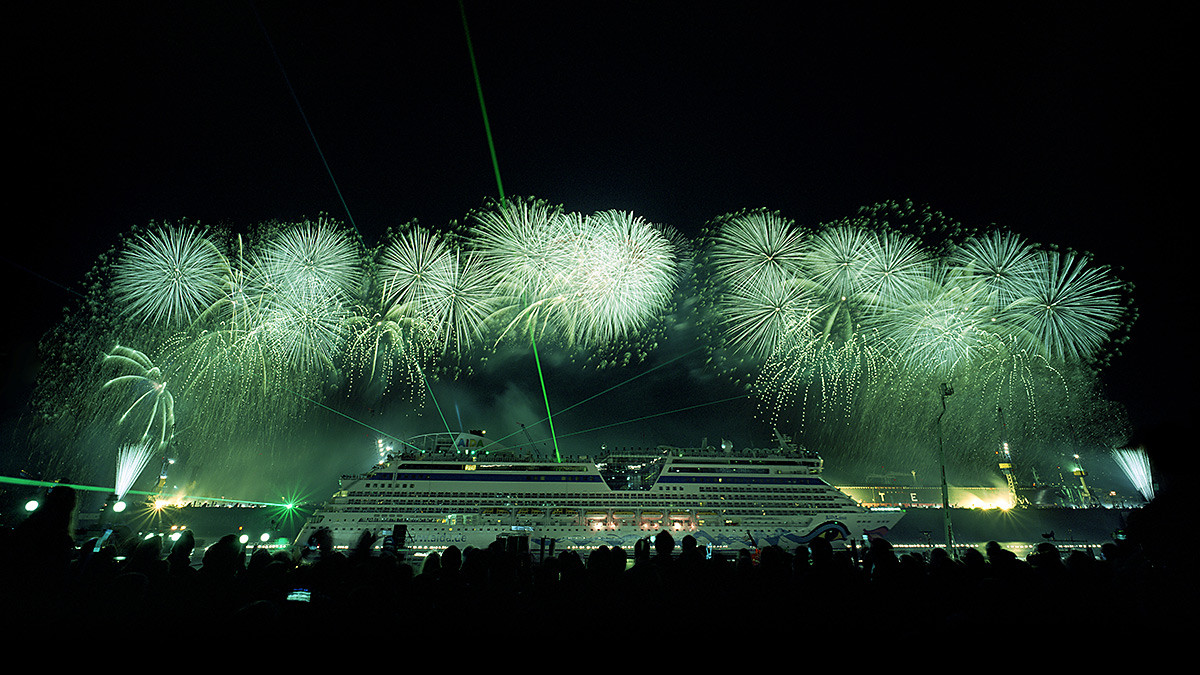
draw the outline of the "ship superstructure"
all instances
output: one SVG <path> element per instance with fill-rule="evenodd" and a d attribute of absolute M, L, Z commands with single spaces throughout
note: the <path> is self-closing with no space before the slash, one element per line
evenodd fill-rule
<path fill-rule="evenodd" d="M 531 548 L 584 549 L 618 545 L 631 549 L 636 540 L 667 530 L 677 538 L 692 535 L 699 545 L 723 549 L 755 548 L 771 544 L 791 548 L 820 536 L 838 540 L 886 533 L 904 513 L 897 509 L 874 510 L 862 507 L 820 477 L 824 462 L 816 453 L 797 448 L 781 436 L 779 448 L 734 450 L 729 444 L 691 448 L 661 446 L 650 451 L 612 451 L 592 459 L 558 463 L 545 459 L 519 458 L 504 450 L 488 452 L 488 443 L 481 434 L 464 432 L 419 435 L 364 474 L 342 477 L 340 488 L 303 528 L 297 541 L 304 542 L 319 528 L 330 528 L 336 546 L 353 546 L 364 529 L 394 538 L 397 546 L 415 550 L 439 550 L 450 545 L 486 547 L 500 537 L 523 537 Z"/>

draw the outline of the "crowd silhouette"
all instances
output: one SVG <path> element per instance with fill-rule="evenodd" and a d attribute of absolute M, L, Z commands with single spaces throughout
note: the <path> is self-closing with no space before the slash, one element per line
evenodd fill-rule
<path fill-rule="evenodd" d="M 327 530 L 314 535 L 313 546 L 284 551 L 244 547 L 231 533 L 199 552 L 189 530 L 167 547 L 161 537 L 129 541 L 91 539 L 77 544 L 71 535 L 76 495 L 69 486 L 51 489 L 44 504 L 21 524 L 0 533 L 0 562 L 6 587 L 3 616 L 10 625 L 35 626 L 154 620 L 180 627 L 221 625 L 234 629 L 284 632 L 319 625 L 350 627 L 402 626 L 433 633 L 467 626 L 498 633 L 611 637 L 613 627 L 643 628 L 654 635 L 702 635 L 709 622 L 750 635 L 782 637 L 810 627 L 868 626 L 917 635 L 930 630 L 969 631 L 979 626 L 1021 626 L 1033 621 L 1084 621 L 1126 626 L 1169 626 L 1180 601 L 1182 577 L 1172 558 L 1138 540 L 1155 529 L 1131 520 L 1130 539 L 1106 544 L 1098 552 L 1062 551 L 1049 542 L 1023 558 L 991 541 L 984 551 L 963 548 L 957 558 L 938 548 L 900 553 L 882 538 L 852 550 L 820 538 L 790 551 L 770 545 L 756 552 L 707 552 L 689 535 L 677 540 L 669 531 L 638 541 L 632 551 L 606 545 L 584 553 L 564 549 L 540 560 L 499 540 L 486 548 L 452 546 L 419 558 L 385 548 L 367 531 L 350 551 L 335 550 Z"/>

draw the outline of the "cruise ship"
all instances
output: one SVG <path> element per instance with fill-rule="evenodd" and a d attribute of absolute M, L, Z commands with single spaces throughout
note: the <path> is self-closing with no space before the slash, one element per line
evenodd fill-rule
<path fill-rule="evenodd" d="M 702 548 L 733 550 L 778 545 L 789 550 L 820 536 L 834 542 L 885 535 L 903 516 L 902 509 L 866 509 L 821 478 L 823 461 L 817 453 L 794 446 L 787 437 L 777 434 L 778 447 L 735 449 L 726 441 L 713 448 L 705 441 L 695 448 L 660 446 L 652 450 L 611 451 L 585 462 L 519 457 L 484 438 L 481 432 L 434 433 L 412 438 L 364 474 L 342 476 L 338 491 L 303 526 L 296 541 L 305 545 L 319 529 L 329 528 L 336 548 L 351 547 L 367 529 L 389 545 L 417 553 L 447 548 L 486 547 L 503 538 L 506 545 L 540 552 L 568 549 L 593 549 L 603 545 L 632 548 L 636 541 L 667 530 L 678 540 L 690 534 Z"/>

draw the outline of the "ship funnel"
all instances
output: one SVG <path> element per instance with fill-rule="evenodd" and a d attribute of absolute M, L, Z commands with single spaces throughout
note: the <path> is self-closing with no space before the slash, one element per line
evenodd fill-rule
<path fill-rule="evenodd" d="M 721 444 L 721 449 L 727 453 L 733 450 L 733 443 L 726 439 L 722 439 Z"/>

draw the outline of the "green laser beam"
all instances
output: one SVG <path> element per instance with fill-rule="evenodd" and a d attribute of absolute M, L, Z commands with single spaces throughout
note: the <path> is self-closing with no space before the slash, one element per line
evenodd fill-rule
<path fill-rule="evenodd" d="M 6 483 L 34 487 L 51 487 L 61 486 L 70 487 L 77 490 L 107 493 L 115 493 L 115 487 L 95 486 L 35 480 L 15 477 L 0 476 L 0 483 Z M 286 507 L 293 506 L 284 503 L 202 496 L 184 496 L 179 499 L 191 501 L 212 501 L 270 506 Z M 129 490 L 127 494 L 134 494 L 148 496 L 153 496 L 160 493 L 144 491 Z"/>
<path fill-rule="evenodd" d="M 280 70 L 286 85 L 298 109 L 300 115 L 308 131 L 320 158 L 343 206 L 352 227 L 358 232 L 357 226 L 342 192 L 334 176 L 327 160 L 316 138 L 315 133 L 304 111 L 300 101 L 291 83 L 284 66 L 254 4 L 251 3 L 256 19 L 269 46 L 272 54 Z"/>
<path fill-rule="evenodd" d="M 37 487 L 47 487 L 64 486 L 79 490 L 114 493 L 115 487 L 111 488 L 105 487 L 80 485 L 75 484 L 34 480 L 16 477 L 0 476 L 0 482 L 18 485 Z"/>
<path fill-rule="evenodd" d="M 580 406 L 649 374 L 670 364 L 703 349 L 698 347 L 687 352 L 668 360 L 645 371 L 629 378 L 604 390 L 564 408 L 559 412 L 560 416 L 564 413 Z M 520 433 L 520 431 L 514 431 L 508 435 L 498 438 L 481 448 L 485 450 L 490 447 Z M 539 424 L 547 420 L 547 417 L 534 423 Z M 574 434 L 565 434 L 565 438 Z"/>
<path fill-rule="evenodd" d="M 448 434 L 452 435 L 453 433 L 450 429 L 448 423 L 439 403 L 438 402 L 427 377 L 425 376 L 424 369 L 418 365 L 418 368 L 425 383 L 429 395 L 432 400 L 437 411 L 445 427 Z"/>
<path fill-rule="evenodd" d="M 541 385 L 543 395 L 546 405 L 547 413 L 551 434 L 555 450 L 555 456 L 558 463 L 562 462 L 556 435 L 554 430 L 554 426 L 542 371 L 535 341 L 531 338 L 531 343 Z"/>
<path fill-rule="evenodd" d="M 348 420 L 373 431 L 385 437 L 417 450 L 421 449 L 409 443 L 402 439 L 370 425 L 320 402 L 288 389 L 283 388 L 294 395 L 327 410 Z"/>
<path fill-rule="evenodd" d="M 0 256 L 0 259 L 7 263 L 66 291 L 86 300 L 86 295 L 68 286 L 14 261 L 5 256 Z"/>
<path fill-rule="evenodd" d="M 494 170 L 501 203 L 505 202 L 505 195 L 501 179 L 495 147 L 483 95 L 480 77 L 474 53 L 463 2 L 459 0 L 459 6 L 471 64 L 480 105 L 486 135 Z"/>
<path fill-rule="evenodd" d="M 560 436 L 564 438 L 592 432 L 600 430 L 655 418 L 713 405 L 716 405 L 749 397 L 751 394 L 746 393 L 718 400 L 684 407 L 673 410 L 651 414 L 618 422 L 598 426 L 583 430 L 566 433 Z"/>
<path fill-rule="evenodd" d="M 470 60 L 490 154 L 496 179 L 501 205 L 506 201 L 500 173 L 493 135 L 491 131 L 478 68 L 474 52 L 467 19 L 463 2 L 459 0 L 459 7 Z M 547 420 L 550 426 L 551 436 L 554 441 L 556 460 L 562 462 L 554 429 L 549 402 L 535 340 L 531 334 L 531 343 L 547 410 Z"/>

